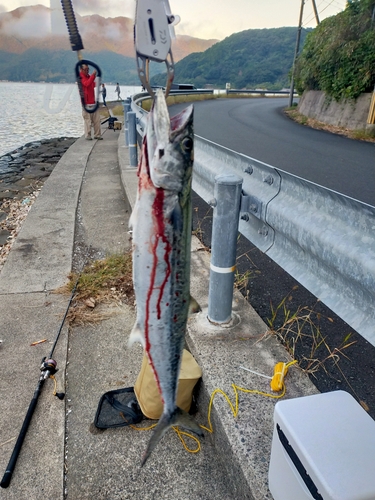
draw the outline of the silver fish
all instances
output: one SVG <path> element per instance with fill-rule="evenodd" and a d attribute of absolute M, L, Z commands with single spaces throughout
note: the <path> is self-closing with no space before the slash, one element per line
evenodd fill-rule
<path fill-rule="evenodd" d="M 141 342 L 146 352 L 164 404 L 163 413 L 154 431 L 142 460 L 143 465 L 161 438 L 172 425 L 179 425 L 202 436 L 202 431 L 192 417 L 176 406 L 176 396 L 190 300 L 190 264 L 191 242 L 191 189 L 193 158 L 193 107 L 190 106 L 170 119 L 164 93 L 158 89 L 148 118 L 146 134 L 143 141 L 141 158 L 138 169 L 138 184 L 137 199 L 130 221 L 133 231 L 133 279 L 137 308 L 137 317 L 128 343 Z"/>

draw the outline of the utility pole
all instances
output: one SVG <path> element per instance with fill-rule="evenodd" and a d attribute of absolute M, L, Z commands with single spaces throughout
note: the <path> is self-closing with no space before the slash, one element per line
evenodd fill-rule
<path fill-rule="evenodd" d="M 320 23 L 317 7 L 316 4 L 316 1 L 314 0 L 312 0 L 313 8 L 317 24 L 318 26 Z"/>
<path fill-rule="evenodd" d="M 305 0 L 301 0 L 300 14 L 297 35 L 294 58 L 293 62 L 292 73 L 290 91 L 289 102 L 289 106 L 290 108 L 293 104 L 294 86 L 295 66 L 297 57 L 298 57 L 300 41 L 302 26 L 303 12 Z"/>

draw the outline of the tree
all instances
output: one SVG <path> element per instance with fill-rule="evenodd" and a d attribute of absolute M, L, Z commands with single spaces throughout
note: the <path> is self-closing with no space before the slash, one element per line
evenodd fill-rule
<path fill-rule="evenodd" d="M 326 19 L 312 32 L 308 36 L 303 49 L 297 61 L 295 82 L 297 91 L 301 93 L 306 90 L 321 90 L 337 100 L 344 98 L 357 98 L 361 93 L 372 91 L 375 83 L 375 22 L 372 17 L 375 10 L 375 0 L 349 0 L 345 11 Z"/>

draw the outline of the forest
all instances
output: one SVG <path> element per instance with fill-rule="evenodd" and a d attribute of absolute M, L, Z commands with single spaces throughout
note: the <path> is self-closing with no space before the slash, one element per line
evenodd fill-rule
<path fill-rule="evenodd" d="M 191 54 L 180 61 L 175 66 L 175 81 L 193 83 L 198 89 L 210 86 L 214 88 L 225 88 L 226 83 L 230 83 L 232 88 L 240 89 L 245 88 L 262 88 L 278 90 L 289 85 L 290 81 L 290 72 L 293 62 L 297 33 L 297 27 L 287 27 L 283 28 L 261 29 L 252 29 L 234 34 L 217 43 L 202 53 Z M 162 85 L 166 75 L 154 77 L 153 81 L 154 85 Z M 311 30 L 302 29 L 301 36 L 301 44 L 302 46 L 307 34 Z"/>

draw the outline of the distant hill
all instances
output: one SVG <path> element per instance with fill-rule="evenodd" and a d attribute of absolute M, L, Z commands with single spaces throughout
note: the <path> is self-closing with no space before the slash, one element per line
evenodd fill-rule
<path fill-rule="evenodd" d="M 74 81 L 73 69 L 77 59 L 76 55 L 71 49 L 67 30 L 62 17 L 56 25 L 50 9 L 41 5 L 21 7 L 12 11 L 0 14 L 0 80 L 27 81 Z M 77 24 L 84 44 L 83 56 L 96 62 L 101 68 L 105 82 L 119 82 L 130 85 L 139 84 L 135 66 L 133 31 L 133 21 L 127 17 L 105 18 L 97 15 L 87 16 L 76 15 Z M 173 42 L 173 57 L 176 62 L 192 53 L 205 50 L 215 44 L 218 40 L 204 40 L 192 37 L 178 35 Z M 152 72 L 163 71 L 164 65 L 153 65 Z"/>
<path fill-rule="evenodd" d="M 4 80 L 17 81 L 49 82 L 60 83 L 71 83 L 75 81 L 75 73 L 74 69 L 77 62 L 77 58 L 74 52 L 61 50 L 50 51 L 46 60 L 46 51 L 35 48 L 31 48 L 21 54 L 11 54 L 7 52 L 0 51 L 0 79 Z M 102 72 L 102 81 L 109 83 L 114 83 L 118 81 L 123 85 L 140 85 L 140 81 L 137 73 L 135 59 L 107 51 L 94 53 L 86 52 L 85 57 L 90 60 L 95 62 L 100 68 Z"/>
<path fill-rule="evenodd" d="M 289 75 L 293 62 L 296 40 L 297 28 L 291 27 L 263 29 L 253 29 L 234 34 L 217 43 L 202 53 L 195 53 L 188 56 L 175 65 L 175 82 L 193 83 L 199 88 L 210 86 L 224 88 L 226 83 L 230 83 L 232 88 L 255 88 L 259 87 L 278 90 L 289 85 Z M 165 75 L 158 75 L 153 78 L 152 82 L 156 85 L 162 85 L 165 80 Z M 302 47 L 307 34 L 312 29 L 303 29 L 301 35 L 301 47 Z"/>

